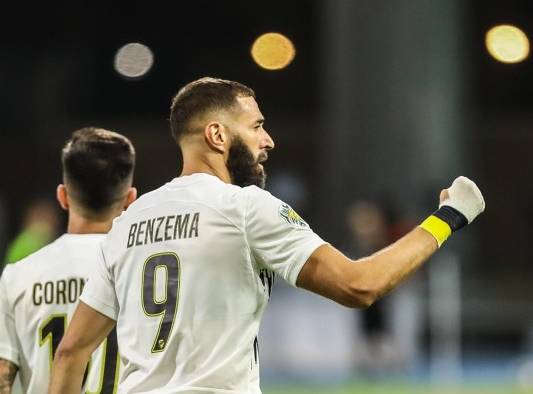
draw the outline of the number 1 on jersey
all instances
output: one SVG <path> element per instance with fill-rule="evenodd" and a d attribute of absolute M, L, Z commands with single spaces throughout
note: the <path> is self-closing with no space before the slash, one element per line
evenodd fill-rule
<path fill-rule="evenodd" d="M 143 267 L 141 303 L 145 314 L 150 317 L 161 316 L 158 330 L 151 351 L 153 353 L 164 351 L 173 327 L 176 313 L 178 308 L 180 281 L 180 261 L 176 254 L 168 252 L 152 255 L 145 262 Z M 163 289 L 157 288 L 164 281 Z M 164 275 L 163 281 L 158 276 Z"/>
<path fill-rule="evenodd" d="M 104 349 L 103 356 L 100 367 L 100 373 L 98 379 L 99 385 L 96 391 L 92 392 L 86 390 L 85 394 L 95 394 L 116 393 L 118 386 L 119 363 L 118 348 L 115 327 L 103 342 Z M 50 370 L 51 372 L 55 353 L 63 337 L 67 327 L 67 314 L 53 314 L 41 324 L 38 331 L 39 347 L 45 346 L 48 342 Z M 88 363 L 83 379 L 83 385 L 85 385 L 89 372 L 92 361 L 92 358 Z"/>
<path fill-rule="evenodd" d="M 48 319 L 43 322 L 39 328 L 39 346 L 43 346 L 47 341 L 49 346 L 49 354 L 50 370 L 52 367 L 54 355 L 63 336 L 66 330 L 67 324 L 67 314 L 52 314 Z"/>

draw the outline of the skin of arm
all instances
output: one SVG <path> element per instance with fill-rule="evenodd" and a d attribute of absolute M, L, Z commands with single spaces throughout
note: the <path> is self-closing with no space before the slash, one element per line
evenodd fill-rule
<path fill-rule="evenodd" d="M 11 362 L 7 360 L 0 358 L 0 394 L 10 394 L 18 368 L 18 366 Z"/>
<path fill-rule="evenodd" d="M 438 248 L 437 242 L 433 236 L 425 230 L 420 228 L 416 228 L 394 243 L 372 255 L 355 261 L 348 258 L 335 248 L 329 245 L 324 245 L 315 250 L 301 270 L 296 283 L 297 286 L 326 297 L 348 307 L 357 308 L 366 308 L 386 294 L 419 268 Z"/>
<path fill-rule="evenodd" d="M 114 327 L 116 322 L 108 317 L 102 314 L 80 301 L 65 335 L 59 345 L 54 358 L 51 381 L 50 384 L 49 393 L 54 394 L 65 394 L 74 393 L 79 394 L 82 386 L 83 375 L 90 357 L 93 352 L 107 336 Z"/>
<path fill-rule="evenodd" d="M 353 308 L 366 308 L 385 295 L 412 274 L 430 257 L 439 249 L 438 244 L 434 236 L 422 228 L 417 227 L 394 243 L 369 256 L 356 260 L 352 260 L 330 245 L 324 245 L 315 250 L 303 267 L 297 279 L 296 285 L 300 287 L 328 298 L 345 306 Z M 441 203 L 449 197 L 448 188 L 440 191 L 439 199 Z"/>

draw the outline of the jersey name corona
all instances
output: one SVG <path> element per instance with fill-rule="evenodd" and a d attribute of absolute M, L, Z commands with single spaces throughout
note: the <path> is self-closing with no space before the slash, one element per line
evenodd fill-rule
<path fill-rule="evenodd" d="M 191 214 L 162 216 L 155 218 L 144 220 L 131 224 L 128 235 L 127 248 L 165 241 L 186 238 L 198 237 L 199 212 Z"/>
<path fill-rule="evenodd" d="M 34 283 L 32 290 L 32 300 L 34 305 L 38 306 L 42 304 L 58 304 L 77 303 L 79 297 L 85 284 L 86 280 L 82 278 L 72 278 L 68 279 L 63 279 L 55 281 L 47 281 L 43 283 L 40 282 Z"/>

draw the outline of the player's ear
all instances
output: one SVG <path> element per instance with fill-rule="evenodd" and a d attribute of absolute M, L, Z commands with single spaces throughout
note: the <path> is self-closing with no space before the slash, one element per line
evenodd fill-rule
<path fill-rule="evenodd" d="M 132 203 L 137 199 L 137 189 L 134 187 L 130 187 L 127 193 L 126 200 L 125 199 L 124 209 L 125 209 Z"/>
<path fill-rule="evenodd" d="M 218 122 L 211 122 L 207 124 L 204 130 L 204 136 L 207 143 L 210 148 L 220 153 L 224 153 L 226 151 L 226 147 L 229 137 L 227 130 L 224 125 Z"/>
<path fill-rule="evenodd" d="M 56 189 L 56 197 L 58 202 L 62 209 L 67 210 L 69 209 L 68 193 L 64 184 L 59 184 Z"/>

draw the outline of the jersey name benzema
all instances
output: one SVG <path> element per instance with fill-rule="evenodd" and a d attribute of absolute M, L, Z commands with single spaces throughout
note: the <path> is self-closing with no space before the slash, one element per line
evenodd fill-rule
<path fill-rule="evenodd" d="M 47 391 L 54 354 L 64 334 L 90 272 L 95 265 L 100 248 L 99 244 L 104 238 L 104 234 L 64 234 L 55 241 L 22 260 L 6 267 L 0 280 L 0 357 L 9 360 L 18 366 L 23 389 L 25 393 L 42 393 Z M 112 334 L 93 354 L 84 383 L 84 393 L 114 393 L 118 384 L 119 366 L 116 339 Z"/>
<path fill-rule="evenodd" d="M 289 206 L 265 191 L 254 186 L 243 188 L 228 184 L 213 176 L 205 174 L 196 174 L 175 179 L 138 199 L 117 219 L 102 246 L 99 262 L 81 296 L 81 301 L 117 321 L 118 341 L 124 368 L 119 389 L 120 393 L 260 393 L 257 336 L 261 317 L 268 301 L 275 273 L 293 286 L 301 269 L 315 249 L 324 243 Z"/>

